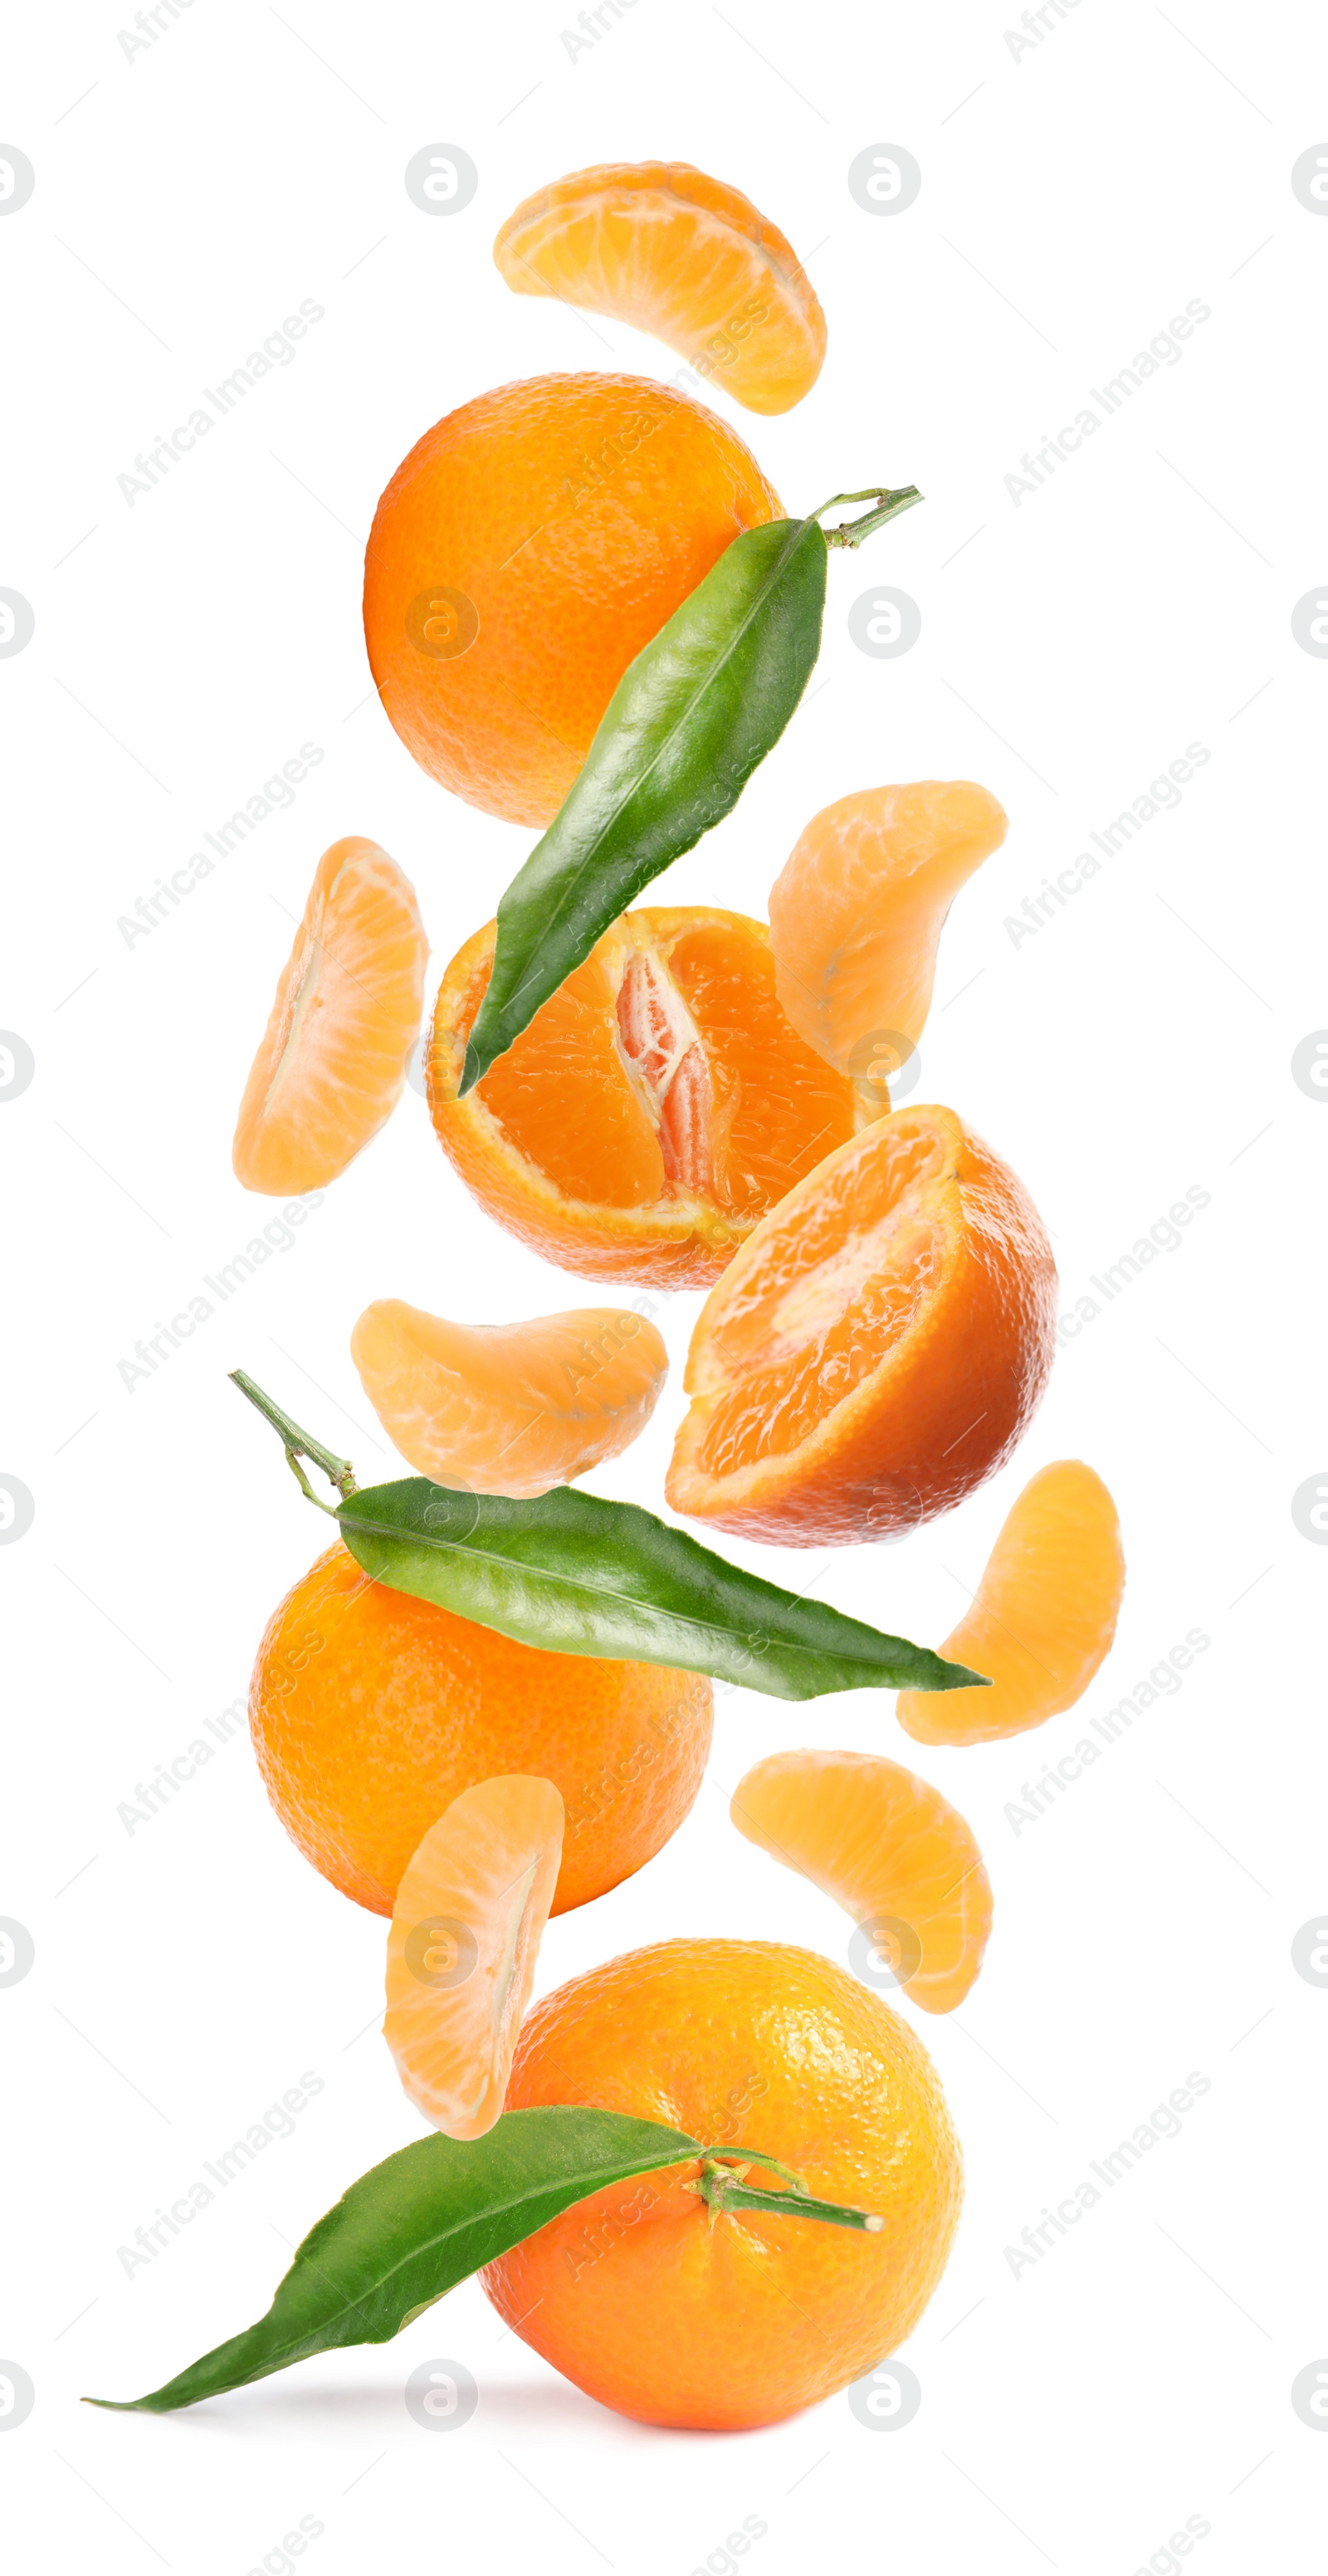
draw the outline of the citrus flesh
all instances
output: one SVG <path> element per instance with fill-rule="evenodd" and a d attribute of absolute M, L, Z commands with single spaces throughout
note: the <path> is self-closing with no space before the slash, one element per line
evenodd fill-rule
<path fill-rule="evenodd" d="M 841 1071 L 879 1085 L 918 1042 L 930 1008 L 940 933 L 957 890 L 1006 837 L 1007 817 L 993 795 L 971 781 L 924 781 L 857 792 L 824 809 L 810 821 L 770 893 L 769 907 L 778 992 L 785 1012 L 804 1039 Z"/>
<path fill-rule="evenodd" d="M 626 1449 L 650 1418 L 667 1374 L 667 1353 L 660 1334 L 647 1319 L 629 1310 L 602 1307 L 576 1310 L 503 1326 L 468 1326 L 438 1317 L 396 1299 L 381 1299 L 368 1306 L 354 1327 L 350 1349 L 363 1386 L 388 1435 L 417 1472 L 445 1485 L 520 1498 L 539 1495 Z"/>
<path fill-rule="evenodd" d="M 1010 1454 L 1043 1393 L 1054 1347 L 1054 1262 L 1041 1220 L 1017 1177 L 948 1108 L 903 1108 L 873 1121 L 789 1191 L 742 1245 L 707 1300 L 692 1335 L 684 1385 L 693 1400 L 676 1438 L 665 1490 L 673 1508 L 749 1537 L 793 1545 L 848 1544 L 905 1531 L 954 1506 Z"/>
<path fill-rule="evenodd" d="M 407 455 L 379 499 L 365 557 L 364 622 L 369 660 L 384 708 L 410 753 L 442 785 L 487 812 L 531 827 L 548 825 L 567 796 L 621 675 L 738 534 L 783 515 L 780 500 L 740 438 L 713 413 L 672 388 L 636 376 L 586 373 L 541 376 L 486 392 L 435 424 Z"/>
<path fill-rule="evenodd" d="M 693 2190 L 696 2161 L 613 2186 L 553 2221 L 480 2275 L 491 2300 L 512 2329 L 596 2400 L 640 2421 L 705 2429 L 735 2429 L 776 2421 L 859 2378 L 914 2329 L 940 2277 L 957 2226 L 963 2186 L 960 2153 L 938 2078 L 924 2047 L 898 2014 L 834 1963 L 807 1950 L 754 1941 L 680 1938 L 616 1958 L 543 1997 L 525 2018 L 506 2104 L 583 2103 L 668 2123 L 741 2164 L 744 2146 L 786 2164 L 812 2194 L 881 2215 L 885 2228 L 873 2235 L 763 2211 L 712 2213 Z M 748 2183 L 780 2190 L 780 2175 L 754 2162 Z"/>
<path fill-rule="evenodd" d="M 823 310 L 787 240 L 741 192 L 684 162 L 599 165 L 564 177 L 525 200 L 503 224 L 494 243 L 494 261 L 513 292 L 555 298 L 629 323 L 662 341 L 747 408 L 764 414 L 785 412 L 808 392 L 822 369 L 827 337 Z"/>
<path fill-rule="evenodd" d="M 747 1838 L 812 1881 L 873 1933 L 875 1952 L 887 1959 L 900 1986 L 923 2010 L 949 2012 L 964 1998 L 979 1973 L 992 1921 L 992 1894 L 977 1842 L 968 1824 L 934 1787 L 896 1763 L 867 1753 L 808 1750 L 779 1752 L 754 1765 L 740 1781 L 729 1808 L 732 1821 Z"/>
<path fill-rule="evenodd" d="M 461 1792 L 499 1774 L 522 1773 L 551 1780 L 567 1808 L 563 1852 L 551 1911 L 557 1914 L 603 1893 L 637 1870 L 669 1839 L 695 1800 L 710 1746 L 714 1697 L 708 1679 L 664 1667 L 546 1652 L 369 1578 L 339 1541 L 321 1556 L 277 1607 L 260 1644 L 250 1691 L 250 1731 L 269 1798 L 288 1834 L 322 1875 L 367 1909 L 389 1916 L 403 1874 L 428 1830 Z"/>
<path fill-rule="evenodd" d="M 1125 1569 L 1118 1516 L 1111 1494 L 1096 1472 L 1080 1460 L 1059 1460 L 1039 1471 L 1020 1494 L 1003 1524 L 969 1611 L 939 1651 L 991 1676 L 993 1687 L 944 1693 L 901 1692 L 896 1713 L 907 1733 L 919 1742 L 961 1745 L 997 1740 L 1035 1727 L 1080 1699 L 1111 1648 L 1124 1589 Z"/>
<path fill-rule="evenodd" d="M 422 1839 L 399 1883 L 388 1939 L 384 2033 L 406 2093 L 436 2129 L 461 2140 L 478 2138 L 494 2125 L 501 2111 L 521 2018 L 528 2002 L 561 1859 L 564 1801 L 549 1780 L 518 1775 L 489 1779 L 461 1793 Z"/>
<path fill-rule="evenodd" d="M 871 1113 L 850 1081 L 832 1071 L 790 1027 L 777 998 L 768 932 L 744 915 L 699 906 L 625 913 L 464 1100 L 456 1097 L 469 1030 L 489 980 L 495 925 L 476 934 L 453 960 L 439 990 L 427 1070 L 434 1129 L 453 1163 L 488 1213 L 546 1259 L 589 1276 L 672 1286 L 709 1285 L 765 1212 Z"/>
<path fill-rule="evenodd" d="M 372 841 L 352 836 L 333 844 L 320 859 L 303 915 L 242 1100 L 233 1146 L 233 1169 L 246 1188 L 274 1196 L 294 1195 L 324 1185 L 339 1174 L 381 1128 L 400 1096 L 421 1019 L 427 945 L 413 889 L 396 863 Z"/>

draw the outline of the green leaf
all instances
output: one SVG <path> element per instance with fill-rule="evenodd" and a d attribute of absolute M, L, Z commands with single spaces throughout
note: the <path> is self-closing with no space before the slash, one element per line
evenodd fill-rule
<path fill-rule="evenodd" d="M 561 1486 L 531 1501 L 473 1494 L 412 1478 L 352 1493 L 335 1510 L 345 1542 L 370 1576 L 538 1648 L 584 1656 L 638 1660 L 695 1671 L 792 1701 L 855 1687 L 914 1688 L 933 1692 L 971 1686 L 985 1678 L 896 1636 L 884 1634 L 809 1596 L 796 1596 L 729 1562 L 637 1506 Z"/>
<path fill-rule="evenodd" d="M 645 885 L 733 808 L 748 778 L 779 738 L 797 705 L 819 652 L 827 570 L 827 535 L 814 517 L 770 523 L 741 533 L 626 671 L 603 717 L 580 772 L 554 821 L 501 899 L 491 978 L 469 1037 L 458 1097 L 471 1090 Z M 873 495 L 883 506 L 828 541 L 853 543 L 920 496 L 912 490 Z"/>
<path fill-rule="evenodd" d="M 417 2141 L 363 2175 L 303 2239 L 265 2317 L 136 2401 L 87 2400 L 119 2410 L 171 2411 L 260 2378 L 316 2353 L 356 2343 L 384 2342 L 451 2288 L 575 2204 L 618 2181 L 699 2156 L 703 2148 L 686 2134 L 658 2123 L 591 2107 L 556 2106 L 506 2112 L 483 2138 L 465 2144 L 439 2134 Z"/>

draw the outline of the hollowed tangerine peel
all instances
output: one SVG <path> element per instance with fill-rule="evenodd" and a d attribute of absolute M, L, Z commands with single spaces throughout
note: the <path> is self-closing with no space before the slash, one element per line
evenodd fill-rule
<path fill-rule="evenodd" d="M 1055 1267 L 1044 1228 L 1023 1186 L 1003 1162 L 947 1107 L 909 1107 L 872 1122 L 799 1182 L 748 1237 L 713 1290 L 693 1332 L 684 1384 L 693 1401 L 677 1435 L 665 1490 L 673 1508 L 753 1539 L 795 1545 L 846 1544 L 905 1531 L 954 1506 L 1009 1456 L 1042 1396 L 1054 1349 Z"/>
<path fill-rule="evenodd" d="M 435 1129 L 449 1158 L 488 1213 L 546 1259 L 591 1277 L 676 1286 L 710 1285 L 767 1209 L 873 1112 L 853 1084 L 827 1067 L 791 1028 L 777 999 L 768 932 L 746 916 L 700 906 L 625 913 L 464 1101 L 456 1098 L 468 1033 L 488 981 L 495 925 L 478 932 L 451 963 L 437 997 L 427 1088 Z"/>
<path fill-rule="evenodd" d="M 273 1196 L 293 1195 L 324 1185 L 339 1174 L 382 1126 L 400 1096 L 421 1017 L 427 944 L 413 889 L 396 863 L 370 840 L 352 836 L 333 844 L 320 860 L 303 915 L 242 1100 L 233 1146 L 233 1167 L 245 1187 Z"/>
<path fill-rule="evenodd" d="M 509 1775 L 488 1779 L 461 1793 L 423 1837 L 399 1883 L 387 1945 L 385 2036 L 407 2095 L 436 2128 L 457 2139 L 476 2139 L 493 2126 L 501 2111 L 520 2023 L 529 1998 L 559 1868 L 564 1830 L 564 1801 L 548 1779 Z"/>
<path fill-rule="evenodd" d="M 917 1044 L 930 1008 L 940 935 L 958 888 L 1005 839 L 1008 817 L 989 791 L 969 781 L 923 781 L 856 792 L 823 809 L 808 824 L 768 898 L 779 1000 L 794 1027 L 829 1063 L 863 1081 L 897 1068 L 872 1062 L 872 1040 L 903 1039 L 906 1051 Z"/>
<path fill-rule="evenodd" d="M 494 261 L 513 292 L 546 296 L 620 319 L 654 335 L 750 410 L 769 414 L 791 409 L 814 385 L 826 354 L 826 323 L 818 300 L 788 241 L 740 191 L 685 162 L 601 165 L 570 174 L 526 199 L 503 224 L 494 243 Z"/>
<path fill-rule="evenodd" d="M 801 1750 L 777 1753 L 754 1765 L 741 1780 L 730 1804 L 731 1820 L 748 1839 L 815 1882 L 861 1925 L 876 1921 L 897 1927 L 887 1940 L 904 1953 L 897 1962 L 902 1989 L 927 2012 L 949 2012 L 963 1999 L 979 1973 L 991 1927 L 993 1896 L 975 1837 L 966 1822 L 935 1788 L 897 1763 L 866 1753 Z"/>
<path fill-rule="evenodd" d="M 501 1326 L 468 1326 L 429 1314 L 398 1299 L 380 1299 L 365 1309 L 352 1331 L 351 1353 L 366 1393 L 393 1442 L 416 1471 L 439 1483 L 520 1498 L 537 1496 L 629 1447 L 650 1418 L 667 1374 L 668 1358 L 662 1338 L 652 1323 L 630 1309 L 586 1308 Z"/>
<path fill-rule="evenodd" d="M 1118 1516 L 1111 1494 L 1095 1471 L 1080 1460 L 1061 1460 L 1041 1469 L 1018 1497 L 1003 1523 L 970 1609 L 939 1651 L 991 1676 L 993 1687 L 944 1693 L 901 1692 L 896 1713 L 906 1732 L 919 1742 L 961 1745 L 998 1740 L 1039 1725 L 1079 1701 L 1111 1648 L 1123 1595 L 1125 1568 Z"/>

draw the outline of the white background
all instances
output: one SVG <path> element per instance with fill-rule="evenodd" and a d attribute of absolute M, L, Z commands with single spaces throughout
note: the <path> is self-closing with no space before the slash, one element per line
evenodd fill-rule
<path fill-rule="evenodd" d="M 1290 1074 L 1292 1047 L 1327 1020 L 1318 760 L 1328 668 L 1293 640 L 1291 609 L 1324 575 L 1322 314 L 1328 225 L 1295 200 L 1291 164 L 1328 131 L 1328 29 L 1310 8 L 1084 0 L 1016 59 L 998 6 L 818 10 L 642 0 L 573 61 L 556 8 L 200 0 L 129 61 L 108 6 L 11 14 L 2 120 L 38 173 L 31 203 L 0 225 L 7 360 L 2 581 L 33 603 L 35 638 L 1 666 L 9 868 L 0 1020 L 33 1048 L 36 1078 L 0 1108 L 8 1241 L 2 1469 L 36 1497 L 33 1528 L 0 1556 L 10 1654 L 0 1909 L 32 1930 L 36 1966 L 4 1992 L 6 2272 L 0 2346 L 36 2383 L 36 2408 L 0 2445 L 21 2567 L 247 2576 L 305 2514 L 323 2522 L 310 2567 L 726 2573 L 725 2535 L 755 2515 L 760 2573 L 888 2563 L 914 2576 L 1167 2568 L 1167 2535 L 1200 2516 L 1203 2575 L 1305 2563 L 1328 2446 L 1290 2407 L 1292 2376 L 1324 2352 L 1322 2044 L 1328 1997 L 1292 1970 L 1291 1938 L 1324 1902 L 1320 1557 L 1292 1525 L 1291 1494 L 1328 1461 L 1313 1225 L 1327 1122 Z M 355 2174 L 418 2131 L 377 2032 L 384 1930 L 306 1867 L 270 1813 L 243 1735 L 132 1836 L 116 1808 L 243 1691 L 262 1623 L 323 1538 L 225 1371 L 244 1364 L 368 1474 L 391 1473 L 347 1354 L 352 1321 L 374 1295 L 492 1321 L 599 1298 L 492 1227 L 449 1169 L 416 1092 L 283 1252 L 132 1393 L 116 1366 L 271 1216 L 230 1175 L 235 1106 L 318 855 L 343 832 L 379 838 L 416 883 L 438 973 L 495 901 L 532 839 L 449 798 L 409 761 L 373 697 L 358 620 L 362 546 L 381 485 L 430 422 L 491 384 L 588 363 L 672 377 L 679 361 L 629 329 L 507 293 L 489 258 L 498 222 L 541 182 L 603 158 L 686 157 L 746 190 L 808 259 L 831 333 L 820 383 L 785 419 L 730 413 L 795 512 L 840 487 L 917 479 L 927 500 L 858 558 L 836 558 L 815 691 L 728 821 L 660 889 L 758 912 L 799 828 L 830 799 L 892 778 L 971 775 L 1003 799 L 1012 830 L 951 917 L 916 1097 L 952 1102 L 1017 1168 L 1052 1229 L 1067 1307 L 1191 1186 L 1212 1204 L 1065 1349 L 1019 1459 L 956 1514 L 894 1549 L 744 1560 L 925 1641 L 946 1635 L 1017 1490 L 1049 1458 L 1082 1453 L 1118 1496 L 1130 1575 L 1116 1651 L 1081 1709 L 1007 1745 L 918 1756 L 979 1832 L 997 1920 L 981 1983 L 950 2020 L 919 2020 L 967 2151 L 968 2201 L 951 2265 L 908 2352 L 923 2409 L 896 2435 L 864 2430 L 842 2397 L 766 2433 L 700 2438 L 636 2427 L 587 2401 L 510 2335 L 470 2284 L 388 2346 L 340 2353 L 175 2419 L 93 2413 L 79 2393 L 135 2394 L 261 2312 L 294 2240 Z M 711 1773 L 691 1818 L 643 1874 L 547 1931 L 540 1988 L 635 1944 L 683 1932 L 787 1938 L 844 1957 L 847 1923 L 729 1827 L 725 1795 L 759 1752 L 803 1740 L 915 1758 L 885 1694 L 791 1708 L 748 1694 L 721 1701 Z M 116 921 L 307 740 L 326 756 L 295 801 L 132 949 Z M 116 2251 L 308 2068 L 325 2083 L 286 2139 L 132 2279 Z M 326 308 L 295 356 L 131 508 L 116 479 L 306 297 Z M 1196 2068 L 1212 2090 L 1065 2243 L 1015 2278 L 1002 2251 Z M 1018 948 L 1005 920 L 1194 740 L 1212 752 L 1182 800 Z M 1040 1821 L 1015 1833 L 1005 1805 L 1195 1626 L 1212 1647 Z M 1017 507 L 1003 479 L 1196 297 L 1212 316 L 1094 438 Z M 695 1296 L 662 1301 L 674 1375 L 649 1435 L 594 1483 L 658 1507 Z M 406 2373 L 431 2356 L 463 2360 L 482 2391 L 471 2425 L 439 2442 L 404 2411 Z M 475 202 L 444 221 L 417 212 L 401 184 L 407 158 L 434 140 L 461 145 L 481 174 Z M 848 638 L 847 609 L 875 579 L 917 599 L 923 633 L 904 660 L 870 660 Z M 884 220 L 852 201 L 847 165 L 874 142 L 905 145 L 924 171 L 917 204 Z"/>

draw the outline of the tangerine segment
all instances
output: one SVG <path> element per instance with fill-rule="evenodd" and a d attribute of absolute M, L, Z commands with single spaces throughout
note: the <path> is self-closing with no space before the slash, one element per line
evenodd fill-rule
<path fill-rule="evenodd" d="M 644 1316 L 614 1308 L 581 1309 L 504 1326 L 464 1326 L 393 1299 L 372 1302 L 353 1327 L 351 1353 L 368 1398 L 396 1446 L 417 1472 L 442 1484 L 525 1499 L 569 1481 L 630 1445 L 650 1418 L 667 1374 L 667 1351 L 658 1331 Z"/>
<path fill-rule="evenodd" d="M 807 1950 L 754 1941 L 683 1938 L 627 1954 L 574 1979 L 534 2005 L 521 2030 L 507 2096 L 508 2107 L 584 2103 L 668 2123 L 741 2165 L 744 2147 L 785 2164 L 813 2194 L 882 2215 L 885 2229 L 869 2234 L 753 2210 L 712 2215 L 693 2190 L 698 2164 L 674 2165 L 597 2193 L 488 2266 L 480 2278 L 511 2328 L 595 2399 L 641 2421 L 702 2429 L 734 2429 L 776 2421 L 858 2379 L 913 2331 L 942 2273 L 958 2221 L 962 2192 L 961 2154 L 929 2054 L 901 2016 L 841 1968 Z M 754 2162 L 747 2180 L 778 2191 L 780 2175 Z"/>
<path fill-rule="evenodd" d="M 1002 1739 L 1041 1724 L 1079 1701 L 1112 1646 L 1124 1588 L 1125 1568 L 1116 1504 L 1102 1479 L 1081 1460 L 1060 1460 L 1040 1470 L 1021 1493 L 1004 1521 L 970 1608 L 940 1651 L 992 1676 L 991 1689 L 961 1689 L 949 1695 L 909 1690 L 899 1695 L 896 1713 L 906 1732 L 919 1742 L 963 1745 Z"/>
<path fill-rule="evenodd" d="M 807 826 L 769 895 L 771 934 L 780 1002 L 798 1032 L 840 1071 L 880 1083 L 916 1043 L 928 1018 L 940 933 L 958 888 L 1004 840 L 1009 821 L 995 797 L 972 781 L 924 781 L 857 792 L 820 811 Z"/>
<path fill-rule="evenodd" d="M 435 424 L 405 458 L 379 499 L 365 560 L 364 623 L 369 660 L 385 710 L 411 755 L 440 783 L 482 810 L 533 828 L 549 824 L 569 792 L 620 678 L 738 534 L 784 515 L 777 494 L 738 435 L 714 414 L 671 387 L 619 373 L 539 376 L 485 393 Z"/>
<path fill-rule="evenodd" d="M 431 1603 L 371 1580 L 339 1541 L 302 1577 L 274 1612 L 259 1647 L 250 1692 L 250 1731 L 268 1794 L 283 1826 L 314 1866 L 347 1895 L 376 1913 L 391 1914 L 402 1875 L 427 1831 L 461 1792 L 496 1776 L 518 1772 L 550 1779 L 565 1801 L 568 1822 L 552 1912 L 570 1910 L 620 1883 L 659 1851 L 689 1811 L 699 1788 L 711 1741 L 714 1695 L 706 1678 L 647 1664 L 567 1655 L 531 1648 Z"/>
<path fill-rule="evenodd" d="M 928 1782 L 885 1758 L 863 1753 L 802 1750 L 780 1752 L 754 1765 L 741 1780 L 730 1805 L 731 1820 L 747 1838 L 811 1880 L 873 1934 L 876 1949 L 887 1952 L 904 1991 L 927 2012 L 947 2012 L 962 2001 L 979 1973 L 992 1922 L 992 1892 L 974 1835 L 963 1817 Z"/>
<path fill-rule="evenodd" d="M 685 1382 L 692 1404 L 677 1434 L 665 1490 L 673 1508 L 751 1538 L 789 1545 L 843 1544 L 900 1533 L 954 1506 L 1010 1454 L 1043 1393 L 1054 1346 L 1054 1261 L 1039 1217 L 1017 1177 L 946 1107 L 897 1109 L 837 1148 L 761 1221 L 713 1289 L 693 1331 Z"/>
<path fill-rule="evenodd" d="M 787 411 L 811 389 L 823 364 L 827 335 L 823 310 L 789 244 L 740 191 L 685 163 L 604 164 L 569 175 L 529 197 L 503 224 L 494 243 L 494 262 L 515 293 L 550 296 L 627 322 L 661 340 L 750 410 L 767 414 Z"/>
<path fill-rule="evenodd" d="M 514 2048 L 531 1989 L 560 1863 L 565 1807 L 557 1788 L 541 1777 L 503 1776 L 480 1782 L 457 1797 L 422 1839 L 399 1884 L 388 1939 L 384 2033 L 406 2093 L 434 2127 L 459 2140 L 478 2138 L 494 2125 L 502 2109 Z"/>
<path fill-rule="evenodd" d="M 791 1028 L 778 1001 L 768 934 L 761 923 L 722 910 L 692 907 L 624 913 L 465 1099 L 455 1098 L 468 1034 L 489 979 L 495 925 L 476 934 L 452 961 L 438 994 L 428 1075 L 432 1119 L 444 1149 L 486 1211 L 546 1259 L 589 1276 L 672 1286 L 710 1285 L 765 1211 L 871 1114 L 853 1084 L 827 1067 Z"/>
<path fill-rule="evenodd" d="M 247 1188 L 273 1196 L 293 1195 L 322 1186 L 340 1174 L 383 1125 L 400 1095 L 421 1019 L 427 945 L 413 889 L 396 863 L 376 843 L 353 835 L 332 845 L 320 860 L 301 921 L 242 1100 L 233 1146 L 233 1170 Z"/>

